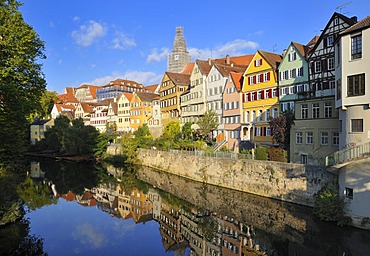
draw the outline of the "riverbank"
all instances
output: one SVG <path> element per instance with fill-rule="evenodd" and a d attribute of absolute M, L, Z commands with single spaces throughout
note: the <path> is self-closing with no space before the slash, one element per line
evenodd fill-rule
<path fill-rule="evenodd" d="M 138 149 L 138 154 L 137 158 L 141 165 L 150 167 L 183 177 L 196 181 L 258 195 L 307 206 L 314 207 L 314 195 L 324 186 L 328 183 L 336 184 L 337 180 L 335 175 L 331 174 L 320 168 L 310 167 L 300 164 L 241 159 L 229 159 L 205 156 L 198 152 L 190 151 L 174 152 L 156 150 Z M 120 146 L 112 144 L 107 149 L 107 154 L 120 154 Z"/>
<path fill-rule="evenodd" d="M 97 162 L 97 159 L 91 156 L 83 156 L 79 155 L 73 156 L 69 156 L 59 155 L 55 153 L 43 152 L 28 152 L 27 151 L 26 156 L 31 157 L 35 157 L 46 158 L 63 161 L 67 161 L 84 162 Z"/>

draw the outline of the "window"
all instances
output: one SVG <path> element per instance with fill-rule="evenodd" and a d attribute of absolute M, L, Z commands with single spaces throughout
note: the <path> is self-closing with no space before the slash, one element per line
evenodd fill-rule
<path fill-rule="evenodd" d="M 346 187 L 345 190 L 345 196 L 350 199 L 353 199 L 353 189 L 351 188 Z"/>
<path fill-rule="evenodd" d="M 255 137 L 256 136 L 261 136 L 262 132 L 261 134 L 261 127 L 256 127 Z"/>
<path fill-rule="evenodd" d="M 362 34 L 351 37 L 351 55 L 352 59 L 355 59 L 362 58 Z"/>
<path fill-rule="evenodd" d="M 321 132 L 320 135 L 321 140 L 320 143 L 322 145 L 328 145 L 328 138 L 329 140 L 328 132 Z"/>
<path fill-rule="evenodd" d="M 277 89 L 275 88 L 273 89 L 272 90 L 272 98 L 278 97 L 277 96 Z"/>
<path fill-rule="evenodd" d="M 308 156 L 307 154 L 301 154 L 300 156 L 301 160 L 300 158 L 301 164 L 307 164 Z"/>
<path fill-rule="evenodd" d="M 332 144 L 335 145 L 339 145 L 339 133 L 337 132 L 333 132 L 332 137 Z"/>
<path fill-rule="evenodd" d="M 351 132 L 363 132 L 363 119 L 351 119 Z"/>
<path fill-rule="evenodd" d="M 336 83 L 336 100 L 337 100 L 341 99 L 341 79 L 339 78 Z"/>
<path fill-rule="evenodd" d="M 256 120 L 256 112 L 254 109 L 252 112 L 252 122 L 255 122 Z"/>
<path fill-rule="evenodd" d="M 334 41 L 334 37 L 335 36 L 331 35 L 327 37 L 327 45 L 328 47 L 333 46 Z"/>
<path fill-rule="evenodd" d="M 296 144 L 302 144 L 302 140 L 303 140 L 302 136 L 302 132 L 296 132 Z"/>
<path fill-rule="evenodd" d="M 258 91 L 257 94 L 257 100 L 261 100 L 262 96 L 262 91 Z"/>
<path fill-rule="evenodd" d="M 303 67 L 299 67 L 301 68 L 298 68 L 298 71 L 297 74 L 298 72 L 297 76 L 299 77 L 303 77 L 304 74 Z"/>
<path fill-rule="evenodd" d="M 338 25 L 339 23 L 339 18 L 335 18 L 334 21 L 334 25 Z"/>
<path fill-rule="evenodd" d="M 347 78 L 347 96 L 349 97 L 356 96 L 365 95 L 365 74 L 361 74 L 357 75 L 349 76 Z"/>
<path fill-rule="evenodd" d="M 273 118 L 277 118 L 278 116 L 278 108 L 273 108 Z"/>
<path fill-rule="evenodd" d="M 269 72 L 265 72 L 267 73 L 264 73 L 264 81 L 269 81 L 270 80 L 269 77 Z"/>
<path fill-rule="evenodd" d="M 302 104 L 301 107 L 301 119 L 307 119 L 308 117 L 308 105 L 306 104 Z"/>
<path fill-rule="evenodd" d="M 257 67 L 262 65 L 262 59 L 259 59 L 255 60 L 255 66 Z"/>
<path fill-rule="evenodd" d="M 321 61 L 316 61 L 314 64 L 315 68 L 314 66 L 315 70 L 315 73 L 317 73 L 321 72 Z"/>
<path fill-rule="evenodd" d="M 258 113 L 258 121 L 261 122 L 262 120 L 262 110 L 259 110 Z"/>
<path fill-rule="evenodd" d="M 324 105 L 324 117 L 327 118 L 331 118 L 332 116 L 332 104 L 329 102 L 325 102 Z"/>
<path fill-rule="evenodd" d="M 313 144 L 313 132 L 306 132 L 306 144 Z"/>
<path fill-rule="evenodd" d="M 296 78 L 296 69 L 292 69 L 291 71 L 290 69 L 290 78 Z"/>
<path fill-rule="evenodd" d="M 319 118 L 319 103 L 316 103 L 312 104 L 312 118 L 316 119 Z"/>
<path fill-rule="evenodd" d="M 271 136 L 271 128 L 270 127 L 266 127 L 266 136 Z"/>
<path fill-rule="evenodd" d="M 269 121 L 270 117 L 270 109 L 266 109 L 265 115 L 265 119 L 267 119 L 264 121 Z"/>
<path fill-rule="evenodd" d="M 250 122 L 250 113 L 251 112 L 247 111 L 245 113 L 245 120 L 246 122 Z"/>
<path fill-rule="evenodd" d="M 334 58 L 328 58 L 327 62 L 328 60 L 328 64 L 327 67 L 328 65 L 328 70 L 333 70 L 335 68 L 334 65 Z"/>

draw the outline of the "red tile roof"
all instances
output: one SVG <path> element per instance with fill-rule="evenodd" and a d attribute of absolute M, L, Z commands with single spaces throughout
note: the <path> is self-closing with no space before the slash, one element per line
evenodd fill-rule
<path fill-rule="evenodd" d="M 121 95 L 123 95 L 129 100 L 127 101 L 131 101 L 131 100 L 133 96 L 133 94 L 131 93 L 124 93 Z"/>
<path fill-rule="evenodd" d="M 292 42 L 292 43 L 297 50 L 298 50 L 301 55 L 301 56 L 306 57 L 309 49 L 308 47 L 303 45 L 296 42 Z"/>
<path fill-rule="evenodd" d="M 169 77 L 169 79 L 176 85 L 185 85 L 185 86 L 190 84 L 190 75 L 188 74 L 178 73 L 168 72 L 168 71 L 164 73 Z"/>
<path fill-rule="evenodd" d="M 230 72 L 231 79 L 232 79 L 235 86 L 238 92 L 240 92 L 242 88 L 243 78 L 243 73 Z"/>
<path fill-rule="evenodd" d="M 181 74 L 185 74 L 190 75 L 192 72 L 195 62 L 189 62 L 191 63 L 187 63 L 183 70 L 182 72 L 181 70 Z"/>
<path fill-rule="evenodd" d="M 150 92 L 156 92 L 159 87 L 159 84 L 155 84 L 153 85 L 145 86 L 145 89 Z"/>
<path fill-rule="evenodd" d="M 235 66 L 219 64 L 215 63 L 214 65 L 219 71 L 222 75 L 222 76 L 227 77 L 230 73 L 231 72 L 236 72 L 241 73 L 245 71 L 247 67 L 248 66 Z"/>
<path fill-rule="evenodd" d="M 282 59 L 282 55 L 270 52 L 262 51 L 263 50 L 258 50 L 258 51 L 265 60 L 276 70 L 280 63 L 281 63 Z"/>
<path fill-rule="evenodd" d="M 137 82 L 132 80 L 120 79 L 116 79 L 105 85 L 102 87 L 108 87 L 114 85 L 124 85 L 130 87 L 139 88 L 143 88 L 145 87 L 141 84 Z"/>
<path fill-rule="evenodd" d="M 370 15 L 368 16 L 357 23 L 351 26 L 342 32 L 341 31 L 341 35 L 343 35 L 360 30 L 362 30 L 370 27 Z"/>

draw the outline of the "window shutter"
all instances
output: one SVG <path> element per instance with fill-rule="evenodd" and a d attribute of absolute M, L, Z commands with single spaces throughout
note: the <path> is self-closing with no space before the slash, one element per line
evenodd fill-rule
<path fill-rule="evenodd" d="M 261 99 L 264 99 L 265 95 L 264 89 L 261 93 Z"/>
<path fill-rule="evenodd" d="M 261 67 L 263 62 L 262 61 L 264 60 L 260 59 L 260 63 Z"/>
<path fill-rule="evenodd" d="M 327 59 L 322 59 L 324 60 L 321 60 L 322 71 L 327 71 Z"/>
<path fill-rule="evenodd" d="M 251 101 L 251 96 L 249 92 L 247 95 L 248 101 Z"/>
<path fill-rule="evenodd" d="M 260 74 L 260 82 L 264 82 L 264 74 Z"/>
<path fill-rule="evenodd" d="M 267 81 L 270 81 L 270 72 L 268 72 L 267 75 Z"/>
<path fill-rule="evenodd" d="M 315 72 L 315 65 L 313 60 L 311 63 L 311 73 L 314 74 Z"/>
<path fill-rule="evenodd" d="M 252 84 L 251 83 L 250 80 L 251 82 L 251 77 L 249 75 L 248 80 L 248 85 Z"/>
<path fill-rule="evenodd" d="M 253 83 L 256 84 L 256 76 L 253 76 Z"/>
<path fill-rule="evenodd" d="M 254 60 L 254 65 L 256 68 L 256 64 L 257 60 Z"/>

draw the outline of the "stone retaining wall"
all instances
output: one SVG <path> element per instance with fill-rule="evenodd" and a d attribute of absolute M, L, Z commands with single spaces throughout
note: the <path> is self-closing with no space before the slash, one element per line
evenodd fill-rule
<path fill-rule="evenodd" d="M 191 155 L 154 150 L 139 149 L 138 159 L 142 165 L 151 167 L 190 179 L 201 182 L 246 192 L 258 195 L 309 206 L 313 206 L 313 195 L 319 191 L 326 183 L 335 183 L 337 178 L 333 175 L 319 168 L 306 168 L 301 164 L 284 163 L 268 161 L 248 160 L 224 159 Z"/>

